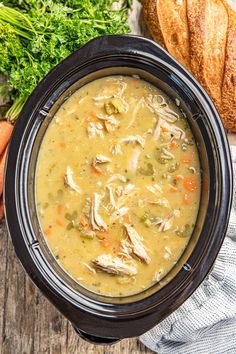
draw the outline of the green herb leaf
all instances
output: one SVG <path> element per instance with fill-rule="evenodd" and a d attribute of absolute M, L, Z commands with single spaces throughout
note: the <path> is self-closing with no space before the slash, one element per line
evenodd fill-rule
<path fill-rule="evenodd" d="M 131 5 L 131 1 L 125 0 L 122 7 L 118 10 L 112 10 L 112 4 L 116 1 L 109 0 L 3 0 L 0 6 L 0 75 L 4 75 L 7 79 L 7 83 L 10 101 L 12 105 L 4 117 L 13 122 L 18 116 L 25 102 L 41 79 L 57 64 L 80 46 L 84 44 L 88 41 L 96 37 L 107 34 L 128 33 L 130 30 L 127 24 L 127 13 L 128 9 Z"/>

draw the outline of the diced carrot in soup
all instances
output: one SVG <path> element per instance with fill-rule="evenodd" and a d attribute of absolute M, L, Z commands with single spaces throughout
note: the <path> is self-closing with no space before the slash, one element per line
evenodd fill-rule
<path fill-rule="evenodd" d="M 62 268 L 76 281 L 92 291 L 110 296 L 125 296 L 142 291 L 163 278 L 177 262 L 188 243 L 196 220 L 201 189 L 200 170 L 197 150 L 192 133 L 184 116 L 171 100 L 159 89 L 137 77 L 119 76 L 110 76 L 93 81 L 76 91 L 64 102 L 53 118 L 43 139 L 39 154 L 36 177 L 36 194 L 39 221 L 49 247 Z"/>
<path fill-rule="evenodd" d="M 103 174 L 103 173 L 102 169 L 96 166 L 92 166 L 91 169 L 92 167 L 92 172 L 97 175 L 99 175 Z"/>
<path fill-rule="evenodd" d="M 57 208 L 57 212 L 59 215 L 63 214 L 65 208 L 63 204 L 59 204 Z"/>
<path fill-rule="evenodd" d="M 190 192 L 195 192 L 197 190 L 198 186 L 198 178 L 194 176 L 195 177 L 189 177 L 185 178 L 183 184 L 184 188 Z"/>

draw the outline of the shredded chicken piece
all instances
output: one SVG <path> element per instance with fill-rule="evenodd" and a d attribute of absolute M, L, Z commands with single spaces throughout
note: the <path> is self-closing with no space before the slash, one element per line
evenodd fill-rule
<path fill-rule="evenodd" d="M 115 180 L 119 180 L 125 183 L 127 181 L 126 177 L 120 174 L 116 174 L 112 176 L 107 180 L 107 184 L 108 184 L 114 181 Z"/>
<path fill-rule="evenodd" d="M 136 151 L 135 149 L 132 157 L 130 161 L 129 169 L 133 172 L 136 172 L 138 165 L 139 155 L 140 157 L 141 151 L 136 149 Z"/>
<path fill-rule="evenodd" d="M 111 185 L 107 185 L 106 188 L 108 189 L 109 193 L 110 205 L 111 205 L 113 210 L 114 210 L 110 218 L 111 222 L 113 222 L 122 217 L 128 212 L 129 208 L 125 206 L 123 206 L 128 198 L 130 197 L 130 194 L 135 187 L 134 185 L 130 184 L 127 185 L 123 187 L 119 186 L 116 188 L 116 194 L 119 197 L 116 202 L 113 192 L 113 189 Z M 118 189 L 120 193 L 117 193 Z"/>
<path fill-rule="evenodd" d="M 118 125 L 119 125 L 119 120 L 114 117 L 113 115 L 101 114 L 97 114 L 97 118 L 103 121 L 105 122 L 103 123 L 110 122 L 111 124 Z"/>
<path fill-rule="evenodd" d="M 96 103 L 97 102 L 109 99 L 113 97 L 113 95 L 100 95 L 102 96 L 93 97 L 93 99 Z"/>
<path fill-rule="evenodd" d="M 81 229 L 80 231 L 81 235 L 87 238 L 93 239 L 96 235 L 95 231 L 85 229 Z"/>
<path fill-rule="evenodd" d="M 128 207 L 123 207 L 116 209 L 112 214 L 110 219 L 111 219 L 112 222 L 117 221 L 115 220 L 119 219 L 126 214 L 128 214 L 126 213 L 130 210 L 129 209 Z"/>
<path fill-rule="evenodd" d="M 99 114 L 101 113 L 97 114 L 97 118 L 103 121 L 108 121 L 112 119 L 110 118 L 114 118 L 115 120 L 115 117 L 111 115 L 103 114 Z"/>
<path fill-rule="evenodd" d="M 127 83 L 122 80 L 124 79 L 120 78 L 109 78 L 111 79 L 107 79 L 110 83 L 111 81 L 118 86 L 116 90 L 115 91 L 111 93 L 109 98 L 115 97 L 119 97 L 123 95 L 127 87 Z M 105 87 L 103 90 L 104 95 L 108 95 L 108 89 Z"/>
<path fill-rule="evenodd" d="M 144 106 L 145 101 L 143 97 L 141 97 L 138 102 L 137 102 L 133 111 L 131 117 L 130 121 L 127 126 L 126 129 L 128 129 L 132 126 L 136 119 L 137 114 L 140 108 Z"/>
<path fill-rule="evenodd" d="M 170 229 L 171 229 L 171 228 L 173 224 L 174 219 L 180 215 L 180 211 L 176 209 L 174 209 L 166 218 L 159 223 L 160 225 L 159 229 L 158 230 L 158 231 L 162 231 L 164 232 Z"/>
<path fill-rule="evenodd" d="M 125 263 L 122 259 L 118 257 L 114 257 L 113 258 L 111 254 L 105 254 L 98 256 L 96 259 L 92 260 L 92 264 L 98 269 L 111 274 L 123 276 L 132 276 L 137 274 L 137 270 L 135 266 Z"/>
<path fill-rule="evenodd" d="M 87 96 L 83 96 L 85 97 L 81 97 L 78 102 L 78 104 L 80 104 L 86 100 L 87 99 L 91 97 Z"/>
<path fill-rule="evenodd" d="M 58 117 L 55 118 L 55 123 L 59 125 L 62 125 L 62 122 L 60 118 Z"/>
<path fill-rule="evenodd" d="M 123 187 L 122 186 L 118 186 L 115 191 L 115 192 L 118 197 L 121 197 L 123 193 Z"/>
<path fill-rule="evenodd" d="M 163 218 L 159 217 L 155 217 L 153 218 L 151 219 L 153 220 L 150 220 L 148 218 L 147 222 L 149 220 L 150 224 L 148 225 L 154 225 L 155 226 L 159 225 L 163 222 Z"/>
<path fill-rule="evenodd" d="M 118 127 L 120 123 L 116 118 L 111 116 L 110 119 L 106 120 L 104 123 L 105 127 L 108 132 L 112 132 L 113 131 Z"/>
<path fill-rule="evenodd" d="M 138 207 L 140 208 L 144 208 L 145 206 L 145 201 L 142 199 L 138 199 Z"/>
<path fill-rule="evenodd" d="M 118 93 L 117 91 L 114 95 L 114 97 L 121 97 L 124 93 L 127 87 L 127 83 L 123 81 L 119 80 L 119 86 Z"/>
<path fill-rule="evenodd" d="M 99 214 L 98 212 L 101 199 L 102 198 L 100 194 L 94 193 L 94 195 L 92 201 L 91 209 L 90 214 L 90 224 L 93 230 L 103 230 L 101 229 L 107 230 L 107 225 Z"/>
<path fill-rule="evenodd" d="M 156 183 L 151 186 L 146 186 L 147 191 L 148 190 L 152 193 L 156 195 L 160 193 L 163 193 L 161 186 L 160 186 Z"/>
<path fill-rule="evenodd" d="M 118 193 L 116 193 L 119 197 L 117 203 L 117 207 L 120 208 L 127 200 L 132 195 L 131 192 L 133 192 L 135 188 L 135 185 L 131 184 L 127 184 L 126 186 L 122 187 L 120 185 L 120 189 L 119 186 L 116 191 Z"/>
<path fill-rule="evenodd" d="M 175 100 L 177 106 L 180 106 L 180 101 L 177 97 Z M 178 1 L 179 0 L 175 1 L 178 3 L 178 2 L 182 5 L 183 0 L 182 2 L 182 0 Z"/>
<path fill-rule="evenodd" d="M 174 154 L 173 154 L 166 149 L 164 148 L 162 148 L 162 151 L 165 156 L 163 157 L 166 159 L 174 159 L 175 158 Z"/>
<path fill-rule="evenodd" d="M 121 146 L 120 144 L 115 144 L 111 149 L 111 151 L 113 155 L 117 155 L 122 153 Z"/>
<path fill-rule="evenodd" d="M 72 190 L 76 192 L 81 194 L 81 190 L 80 188 L 75 182 L 73 178 L 73 170 L 68 165 L 64 179 L 65 184 Z"/>
<path fill-rule="evenodd" d="M 170 124 L 165 121 L 161 118 L 159 118 L 157 122 L 156 126 L 154 130 L 153 137 L 154 135 L 155 140 L 158 140 L 161 134 L 161 127 L 171 135 L 173 135 L 173 138 L 178 139 L 184 140 L 186 137 L 186 135 L 184 131 L 180 128 L 173 124 Z"/>
<path fill-rule="evenodd" d="M 113 115 L 101 114 L 97 114 L 97 118 L 103 121 L 106 129 L 109 132 L 113 131 L 119 126 L 120 122 L 120 121 L 116 119 Z"/>
<path fill-rule="evenodd" d="M 167 260 L 168 259 L 170 258 L 170 254 L 167 252 L 165 252 L 163 256 L 163 258 Z"/>
<path fill-rule="evenodd" d="M 161 132 L 161 126 L 162 120 L 160 117 L 157 122 L 156 126 L 153 133 L 153 138 L 154 136 L 155 140 L 158 140 L 160 138 Z"/>
<path fill-rule="evenodd" d="M 127 276 L 125 277 L 118 277 L 117 279 L 117 283 L 122 285 L 123 284 L 130 284 L 131 282 L 134 283 L 136 282 L 136 278 L 134 277 L 130 277 L 132 276 L 128 277 Z"/>
<path fill-rule="evenodd" d="M 170 108 L 166 101 L 164 97 L 160 95 L 149 95 L 146 100 L 147 104 L 149 108 L 152 112 L 157 114 L 158 116 L 171 123 L 172 123 L 176 122 L 179 118 L 179 115 L 174 111 Z"/>
<path fill-rule="evenodd" d="M 175 126 L 172 130 L 171 132 L 174 136 L 174 138 L 184 140 L 186 137 L 186 133 L 180 128 Z"/>
<path fill-rule="evenodd" d="M 166 198 L 159 198 L 161 199 L 153 200 L 149 200 L 148 203 L 156 205 L 162 206 L 166 208 L 169 208 L 170 207 L 169 202 Z"/>
<path fill-rule="evenodd" d="M 113 174 L 114 172 L 114 170 L 112 166 L 110 165 L 109 164 L 106 168 L 106 170 L 109 174 Z"/>
<path fill-rule="evenodd" d="M 124 186 L 117 186 L 114 190 L 116 195 L 119 197 L 116 204 L 117 204 L 117 208 L 118 207 L 129 197 L 131 192 L 135 189 L 135 185 L 131 184 L 128 184 Z M 113 194 L 112 195 L 112 198 L 110 195 L 110 199 L 114 199 L 114 196 L 112 186 L 114 184 L 107 184 L 107 186 L 106 186 L 109 191 L 109 195 Z"/>
<path fill-rule="evenodd" d="M 124 224 L 127 234 L 129 238 L 130 244 L 131 250 L 132 248 L 132 253 L 142 260 L 146 262 L 146 263 L 150 263 L 151 260 L 142 242 L 142 238 L 137 232 L 134 227 L 133 227 L 129 224 Z"/>
<path fill-rule="evenodd" d="M 120 139 L 120 142 L 123 143 L 130 143 L 134 145 L 136 144 L 140 144 L 143 149 L 145 145 L 145 138 L 141 137 L 143 136 L 137 135 L 133 135 L 135 136 L 129 136 L 126 138 L 124 138 Z"/>
<path fill-rule="evenodd" d="M 118 97 L 121 102 L 123 106 L 121 108 L 120 106 L 119 112 L 122 113 L 127 113 L 129 109 L 129 105 L 123 97 L 120 96 Z"/>
<path fill-rule="evenodd" d="M 120 80 L 115 83 L 118 84 L 118 90 L 112 93 L 106 92 L 108 91 L 105 87 L 103 90 L 103 94 L 99 96 L 93 98 L 94 101 L 97 102 L 109 99 L 116 97 L 117 97 L 121 98 L 127 86 L 127 83 Z"/>
<path fill-rule="evenodd" d="M 88 134 L 89 138 L 98 137 L 102 138 L 104 137 L 103 128 L 102 124 L 99 123 L 89 122 L 87 129 Z"/>
<path fill-rule="evenodd" d="M 170 256 L 172 253 L 169 247 L 167 246 L 164 247 L 164 248 L 168 254 L 169 252 Z"/>
<path fill-rule="evenodd" d="M 88 264 L 87 263 L 83 263 L 83 264 L 91 273 L 96 274 L 96 270 Z"/>
<path fill-rule="evenodd" d="M 109 193 L 110 203 L 113 208 L 116 208 L 116 204 L 115 199 L 113 194 L 113 190 L 111 186 L 107 185 L 106 188 L 107 188 Z"/>
<path fill-rule="evenodd" d="M 144 139 L 145 138 L 149 135 L 152 135 L 153 134 L 153 130 L 154 129 L 150 128 L 143 134 Z"/>
<path fill-rule="evenodd" d="M 122 242 L 121 243 L 119 255 L 124 257 L 128 259 L 131 259 L 132 258 L 131 253 L 132 255 L 132 248 L 130 243 L 128 239 L 124 239 L 120 241 Z"/>
<path fill-rule="evenodd" d="M 160 281 L 162 276 L 164 272 L 164 270 L 165 269 L 161 268 L 159 270 L 155 272 L 154 276 L 153 281 L 158 281 L 156 282 Z"/>
<path fill-rule="evenodd" d="M 112 161 L 111 159 L 101 154 L 97 154 L 94 159 L 93 161 L 93 165 L 107 163 Z"/>
<path fill-rule="evenodd" d="M 130 183 L 128 184 L 125 186 L 124 185 L 123 191 L 124 196 L 125 195 L 129 195 L 129 193 L 135 189 L 135 185 Z"/>

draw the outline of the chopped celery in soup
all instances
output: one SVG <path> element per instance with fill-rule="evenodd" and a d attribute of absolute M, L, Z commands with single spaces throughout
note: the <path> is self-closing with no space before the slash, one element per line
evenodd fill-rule
<path fill-rule="evenodd" d="M 197 214 L 201 187 L 199 161 L 195 141 L 185 118 L 171 100 L 161 91 L 149 83 L 136 77 L 120 76 L 110 76 L 93 81 L 75 92 L 60 108 L 55 115 L 44 137 L 38 159 L 36 179 L 36 198 L 40 223 L 49 247 L 64 270 L 80 284 L 98 293 L 113 296 L 124 296 L 139 292 L 162 279 L 178 260 L 186 246 L 192 232 Z"/>

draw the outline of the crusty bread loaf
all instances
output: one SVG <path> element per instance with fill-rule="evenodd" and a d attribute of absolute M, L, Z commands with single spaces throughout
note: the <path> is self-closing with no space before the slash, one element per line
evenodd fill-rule
<path fill-rule="evenodd" d="M 191 66 L 191 70 L 194 76 L 199 80 L 210 96 L 215 104 L 218 110 L 220 110 L 221 104 L 221 85 L 223 78 L 224 71 L 225 53 L 228 23 L 228 17 L 226 9 L 220 0 L 187 0 L 187 11 L 190 35 L 191 51 L 190 56 Z"/>
<path fill-rule="evenodd" d="M 196 77 L 206 90 L 215 104 L 223 120 L 225 127 L 232 131 L 236 131 L 236 14 L 228 4 L 226 0 L 144 0 L 143 7 L 143 12 L 145 21 L 150 32 L 154 39 L 162 45 Z"/>
<path fill-rule="evenodd" d="M 161 45 L 166 49 L 164 41 L 158 18 L 157 7 L 157 2 L 159 1 L 152 1 L 144 0 L 143 7 L 143 11 L 144 17 L 147 21 L 150 33 L 155 40 Z"/>
<path fill-rule="evenodd" d="M 220 110 L 221 115 L 224 121 L 227 128 L 232 131 L 236 131 L 236 17 L 235 13 L 227 3 L 223 1 L 228 13 L 229 22 L 228 23 L 228 28 L 227 41 L 225 53 L 225 59 L 224 74 L 222 86 L 222 106 Z"/>

